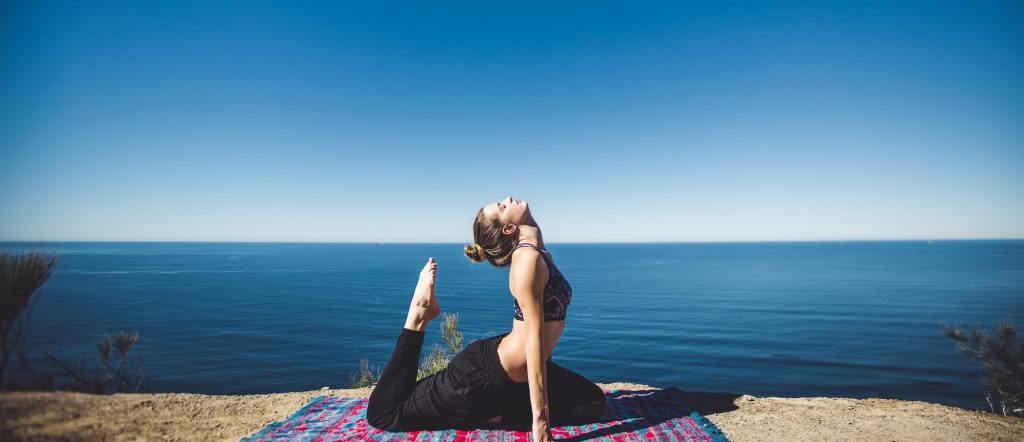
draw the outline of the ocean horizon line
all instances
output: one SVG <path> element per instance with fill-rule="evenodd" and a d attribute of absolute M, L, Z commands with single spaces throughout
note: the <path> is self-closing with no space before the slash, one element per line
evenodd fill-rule
<path fill-rule="evenodd" d="M 547 241 L 548 244 L 567 245 L 648 245 L 671 244 L 776 244 L 799 243 L 904 243 L 965 242 L 1001 242 L 1024 241 L 1024 237 L 1016 238 L 926 238 L 904 239 L 792 239 L 770 240 L 664 240 L 642 241 Z M 435 245 L 470 244 L 466 241 L 344 241 L 268 240 L 205 240 L 149 239 L 137 240 L 133 239 L 73 240 L 14 240 L 0 239 L 0 243 L 11 244 L 91 243 L 95 244 L 110 243 L 161 244 L 322 244 L 381 245 Z"/>

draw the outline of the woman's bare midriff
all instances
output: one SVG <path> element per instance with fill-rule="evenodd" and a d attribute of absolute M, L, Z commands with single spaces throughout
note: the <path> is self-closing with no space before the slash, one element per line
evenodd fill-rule
<path fill-rule="evenodd" d="M 511 332 L 500 340 L 497 350 L 502 367 L 513 381 L 519 383 L 523 383 L 528 381 L 526 354 L 526 329 L 524 321 L 513 320 L 513 324 Z M 546 321 L 543 325 L 544 343 L 543 347 L 544 351 L 543 360 L 547 361 L 551 356 L 565 326 L 565 320 L 559 321 Z"/>
<path fill-rule="evenodd" d="M 501 365 L 510 378 L 517 383 L 528 383 L 528 375 L 525 349 L 526 345 L 526 329 L 524 321 L 513 320 L 513 324 L 511 332 L 500 340 L 497 350 Z M 544 351 L 543 360 L 547 361 L 551 356 L 565 326 L 565 320 L 558 321 L 545 321 L 543 325 L 544 343 L 543 347 Z M 501 419 L 500 415 L 487 420 L 486 422 L 494 424 L 500 423 Z"/>

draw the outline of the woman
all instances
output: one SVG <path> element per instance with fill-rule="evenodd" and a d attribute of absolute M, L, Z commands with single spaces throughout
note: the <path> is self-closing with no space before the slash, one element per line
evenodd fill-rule
<path fill-rule="evenodd" d="M 509 198 L 486 206 L 478 212 L 473 227 L 475 243 L 465 247 L 465 254 L 475 262 L 488 261 L 496 267 L 511 266 L 508 284 L 514 298 L 514 318 L 511 332 L 472 343 L 452 359 L 446 369 L 416 382 L 416 373 L 427 324 L 440 315 L 440 308 L 434 294 L 436 263 L 430 258 L 420 274 L 405 325 L 399 336 L 393 353 L 369 399 L 367 419 L 373 427 L 391 431 L 478 427 L 482 424 L 493 424 L 507 429 L 532 430 L 535 441 L 551 440 L 550 427 L 595 422 L 604 411 L 605 397 L 600 387 L 583 377 L 552 362 L 551 355 L 565 327 L 565 314 L 572 296 L 571 288 L 545 249 L 541 232 L 526 202 Z"/>

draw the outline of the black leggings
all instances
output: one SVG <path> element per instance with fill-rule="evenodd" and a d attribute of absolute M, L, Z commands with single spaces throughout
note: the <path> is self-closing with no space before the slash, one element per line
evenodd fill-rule
<path fill-rule="evenodd" d="M 367 414 L 368 423 L 376 428 L 391 431 L 490 428 L 498 428 L 528 431 L 532 429 L 533 418 L 528 383 L 515 383 L 501 366 L 497 351 L 498 344 L 508 333 L 473 342 L 453 358 L 444 370 L 417 381 L 416 376 L 425 333 L 403 328 L 393 353 L 369 399 Z M 547 360 L 547 378 L 550 426 L 577 425 L 596 422 L 605 409 L 605 396 L 600 387 L 578 374 Z M 497 415 L 503 416 L 500 425 L 488 425 L 483 422 Z"/>

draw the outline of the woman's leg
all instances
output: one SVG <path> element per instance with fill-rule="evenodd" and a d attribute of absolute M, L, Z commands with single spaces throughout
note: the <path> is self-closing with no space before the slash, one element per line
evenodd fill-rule
<path fill-rule="evenodd" d="M 488 369 L 491 364 L 487 357 L 492 351 L 497 368 L 501 369 L 494 349 L 479 342 L 471 344 L 451 360 L 446 368 L 411 384 L 381 383 L 382 389 L 373 391 L 378 397 L 371 397 L 371 404 L 367 411 L 367 420 L 374 427 L 389 431 L 431 430 L 457 428 L 474 428 L 487 418 L 498 413 L 502 400 L 502 383 L 493 381 L 495 377 Z M 400 337 L 393 358 L 395 374 L 407 369 L 406 383 L 415 378 L 415 365 L 401 366 L 409 361 L 416 362 L 416 355 L 402 354 L 409 348 L 422 343 L 422 336 L 406 328 Z"/>
<path fill-rule="evenodd" d="M 388 429 L 392 428 L 398 409 L 409 397 L 416 385 L 416 376 L 427 324 L 440 314 L 440 309 L 434 294 L 434 284 L 437 264 L 430 258 L 421 272 L 411 303 L 405 326 L 400 333 L 393 353 L 369 399 L 367 411 L 367 421 L 376 428 Z"/>
<path fill-rule="evenodd" d="M 548 360 L 547 367 L 549 419 L 552 426 L 577 425 L 597 422 L 604 411 L 606 398 L 602 389 L 584 377 Z M 526 431 L 532 430 L 532 409 L 530 400 L 528 383 L 517 383 L 510 386 L 506 394 L 506 403 L 502 411 L 502 421 L 498 426 L 508 429 Z"/>
<path fill-rule="evenodd" d="M 403 328 L 399 336 L 393 353 L 370 397 L 367 409 L 367 417 L 368 423 L 377 428 L 388 429 L 391 425 L 399 407 L 403 401 L 407 399 L 415 386 L 420 353 L 424 339 L 425 332 Z"/>
<path fill-rule="evenodd" d="M 579 374 L 560 366 L 549 360 L 547 367 L 549 414 L 552 426 L 577 425 L 597 422 L 604 411 L 606 404 L 606 398 L 602 389 L 594 383 Z"/>

